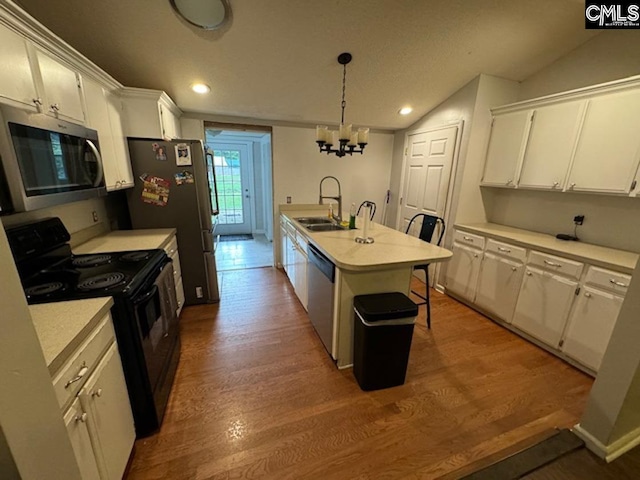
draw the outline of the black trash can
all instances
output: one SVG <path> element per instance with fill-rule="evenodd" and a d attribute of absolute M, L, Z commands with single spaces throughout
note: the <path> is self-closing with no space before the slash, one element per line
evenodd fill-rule
<path fill-rule="evenodd" d="M 414 325 L 418 312 L 418 306 L 401 292 L 354 296 L 355 319 L 354 324 L 354 348 L 353 373 L 362 390 L 368 391 L 387 388 L 404 384 Z"/>

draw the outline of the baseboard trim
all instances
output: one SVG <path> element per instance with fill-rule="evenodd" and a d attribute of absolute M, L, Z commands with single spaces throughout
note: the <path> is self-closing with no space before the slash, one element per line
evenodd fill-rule
<path fill-rule="evenodd" d="M 635 447 L 640 445 L 640 427 L 627 434 L 609 445 L 606 445 L 601 442 L 579 424 L 573 427 L 573 432 L 584 441 L 588 449 L 608 463 L 612 462 Z"/>

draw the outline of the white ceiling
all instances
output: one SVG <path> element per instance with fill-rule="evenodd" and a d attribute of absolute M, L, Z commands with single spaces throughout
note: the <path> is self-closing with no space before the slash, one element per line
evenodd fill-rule
<path fill-rule="evenodd" d="M 230 0 L 232 11 L 230 22 L 220 31 L 202 31 L 180 19 L 166 0 L 18 0 L 29 13 L 125 85 L 165 90 L 183 110 L 261 119 L 330 124 L 339 123 L 342 68 L 335 59 L 343 51 L 351 52 L 354 58 L 347 70 L 347 122 L 359 126 L 393 129 L 406 128 L 481 72 L 521 81 L 596 35 L 598 30 L 584 30 L 584 2 L 580 0 Z M 190 91 L 189 86 L 197 80 L 211 85 L 211 93 L 203 97 Z M 396 113 L 404 104 L 414 106 L 414 113 L 404 118 Z"/>

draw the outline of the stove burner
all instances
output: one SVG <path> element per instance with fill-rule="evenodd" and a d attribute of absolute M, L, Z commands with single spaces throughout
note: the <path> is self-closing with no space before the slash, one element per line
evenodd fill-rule
<path fill-rule="evenodd" d="M 80 283 L 77 288 L 83 290 L 94 290 L 107 289 L 125 282 L 125 274 L 118 272 L 112 272 L 98 275 L 88 278 Z"/>
<path fill-rule="evenodd" d="M 50 294 L 56 292 L 65 288 L 65 284 L 58 282 L 50 282 L 26 288 L 24 293 L 28 296 L 41 296 Z"/>
<path fill-rule="evenodd" d="M 111 261 L 111 255 L 103 254 L 98 254 L 94 255 L 91 255 L 74 258 L 71 264 L 76 267 L 94 267 L 106 264 Z"/>
<path fill-rule="evenodd" d="M 132 252 L 123 254 L 120 258 L 120 260 L 131 262 L 136 262 L 148 259 L 150 255 L 149 252 L 145 252 L 141 251 L 142 252 Z"/>

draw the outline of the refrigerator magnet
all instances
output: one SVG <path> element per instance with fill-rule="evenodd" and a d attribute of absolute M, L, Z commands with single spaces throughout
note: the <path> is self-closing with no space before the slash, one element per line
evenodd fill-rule
<path fill-rule="evenodd" d="M 176 165 L 179 166 L 191 166 L 192 164 L 191 153 L 190 146 L 185 143 L 180 143 L 175 145 Z"/>
<path fill-rule="evenodd" d="M 170 182 L 162 178 L 154 176 L 149 176 L 144 182 L 141 198 L 144 203 L 160 206 L 166 206 L 168 202 Z"/>
<path fill-rule="evenodd" d="M 176 184 L 178 186 L 180 186 L 184 184 L 193 184 L 194 182 L 194 178 L 192 173 L 188 171 L 183 171 L 179 172 L 174 175 Z"/>
<path fill-rule="evenodd" d="M 167 160 L 166 151 L 166 147 L 164 146 L 158 146 L 158 147 L 155 151 L 155 159 L 158 161 L 165 161 Z"/>

